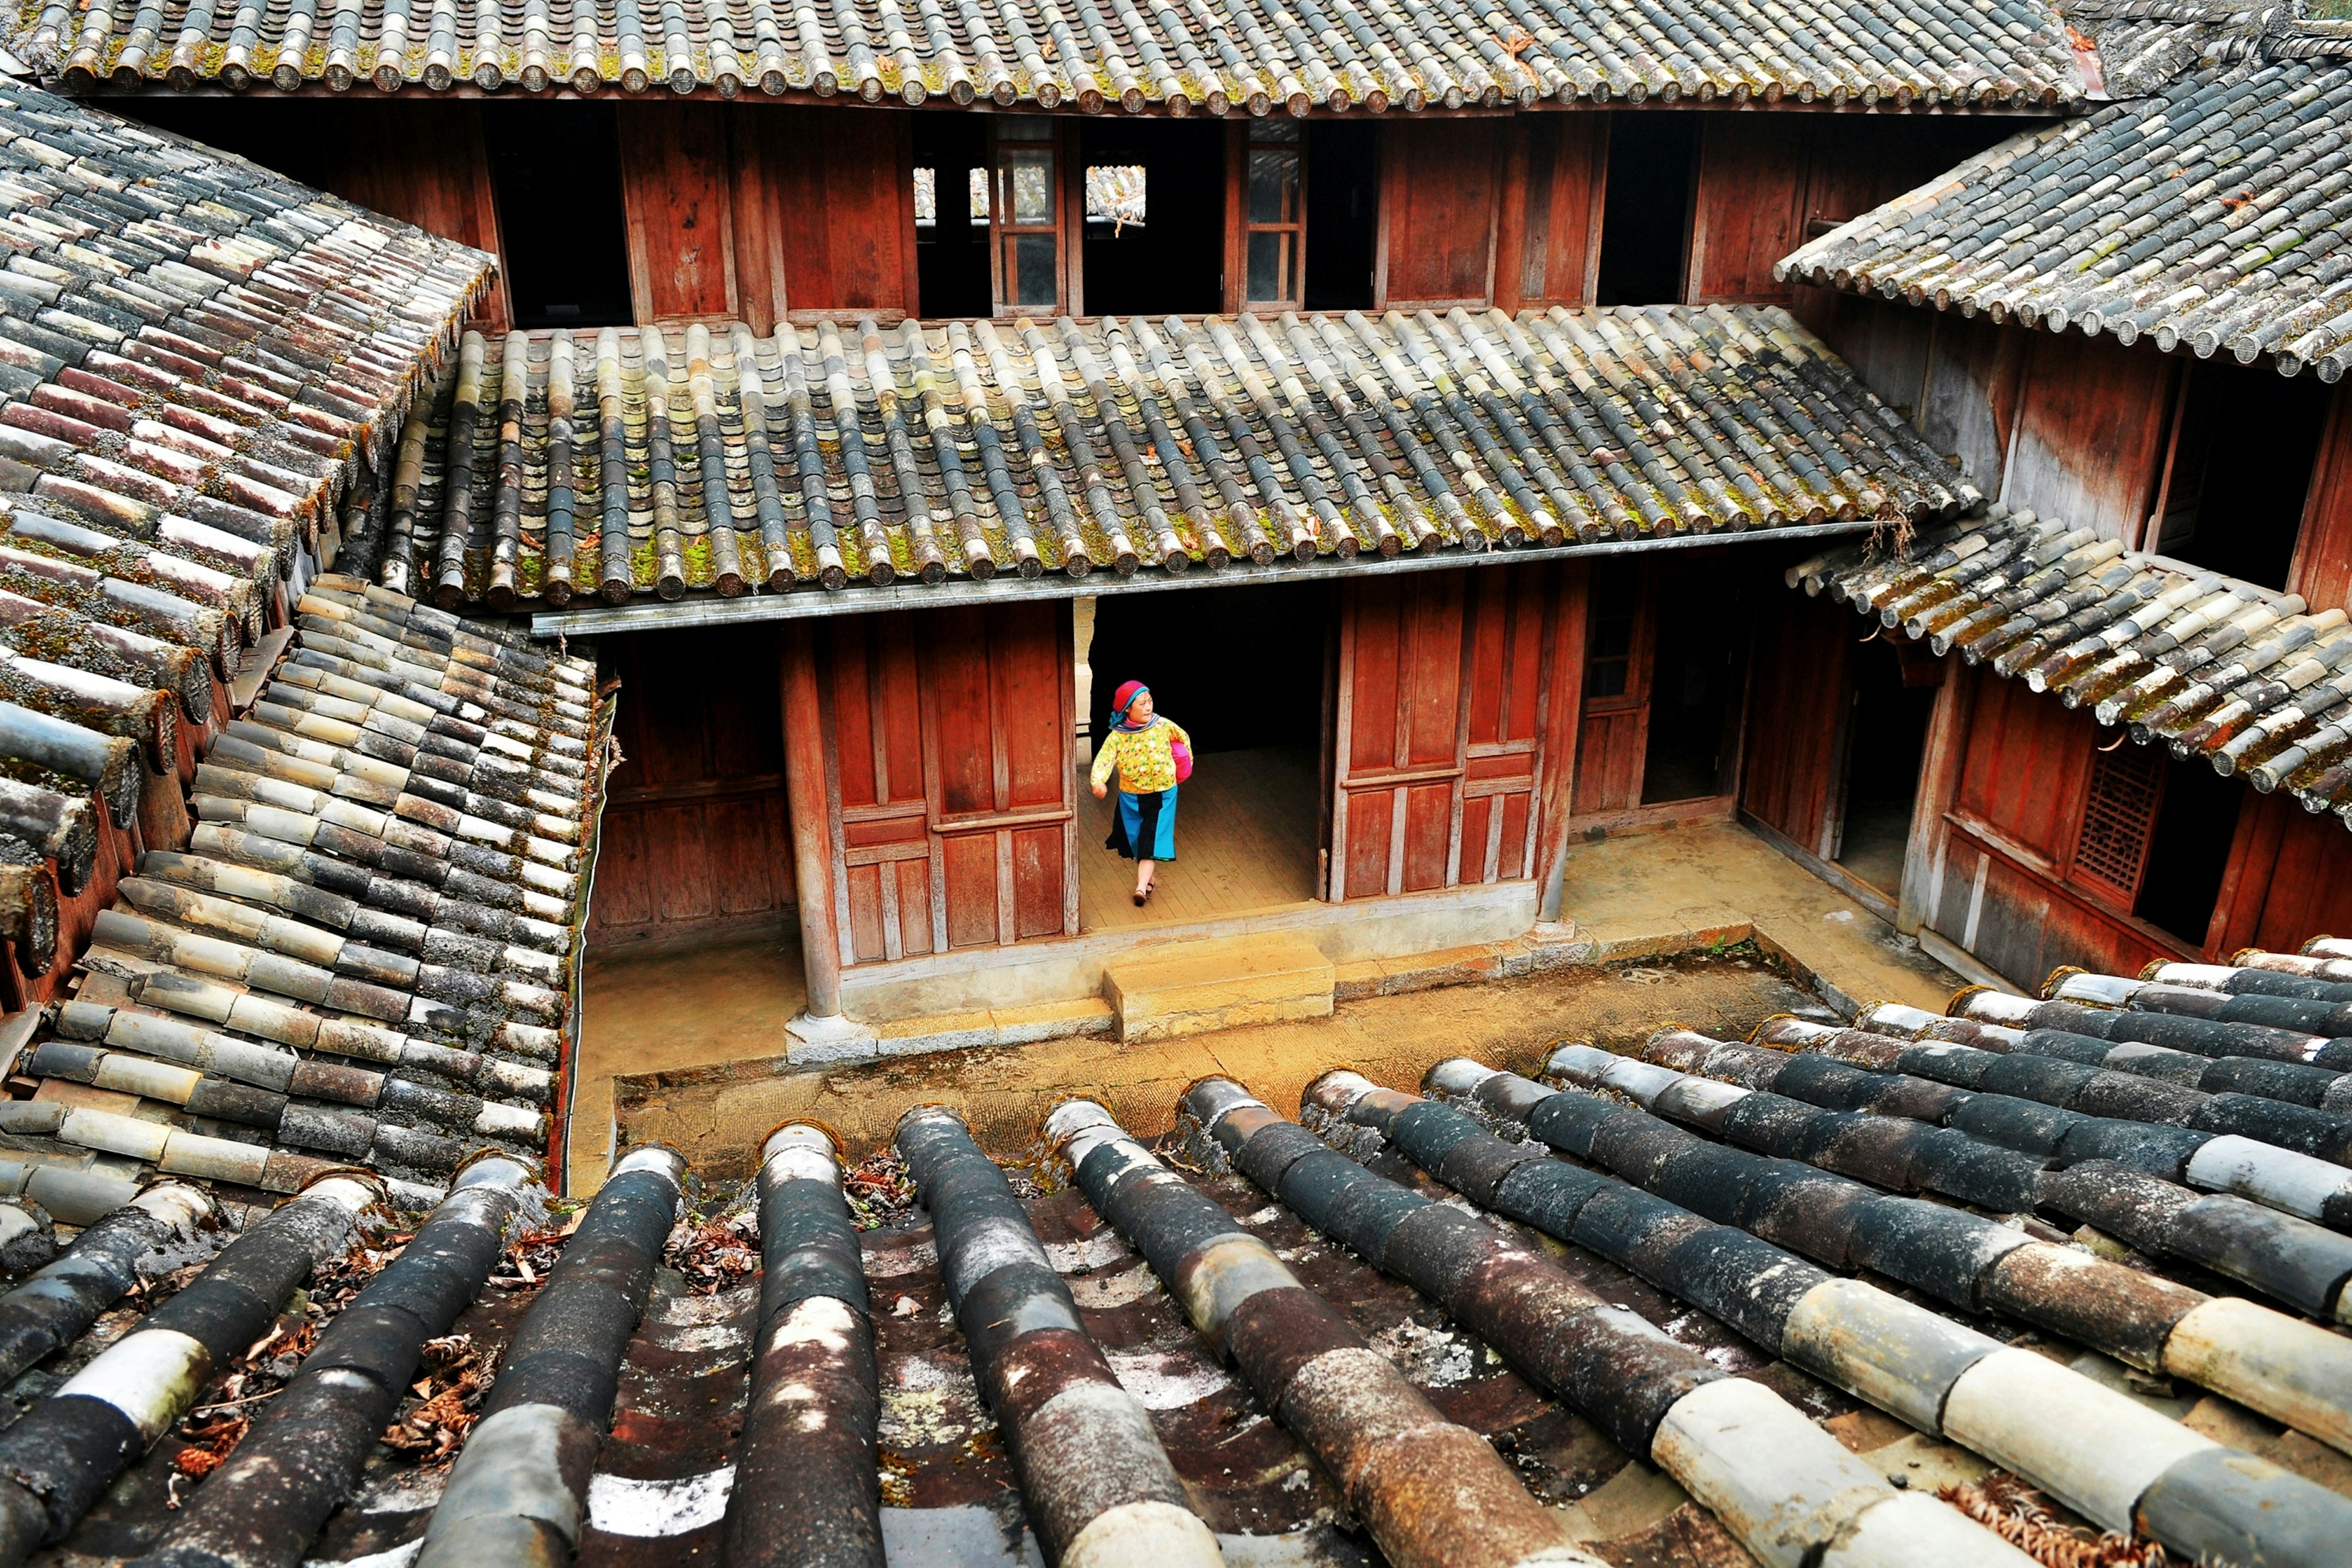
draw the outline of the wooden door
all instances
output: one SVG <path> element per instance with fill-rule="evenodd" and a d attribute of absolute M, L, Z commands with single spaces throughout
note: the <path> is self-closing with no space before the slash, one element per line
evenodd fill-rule
<path fill-rule="evenodd" d="M 1853 688 L 1848 661 L 1859 618 L 1839 605 L 1790 594 L 1768 599 L 1764 624 L 1759 627 L 1741 787 L 1741 805 L 1746 812 L 1800 847 L 1827 861 L 1837 853 Z"/>
<path fill-rule="evenodd" d="M 1419 573 L 1347 585 L 1342 604 L 1336 688 L 1328 894 L 1334 901 L 1531 877 L 1537 873 L 1538 818 L 1559 616 L 1559 574 L 1551 569 L 1496 568 Z"/>
<path fill-rule="evenodd" d="M 827 624 L 820 668 L 843 963 L 854 964 L 1076 932 L 1072 634 L 1066 601 L 846 617 Z"/>

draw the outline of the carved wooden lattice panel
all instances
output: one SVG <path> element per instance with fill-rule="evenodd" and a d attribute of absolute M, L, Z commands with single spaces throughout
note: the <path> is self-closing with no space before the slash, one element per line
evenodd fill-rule
<path fill-rule="evenodd" d="M 2093 890 L 2110 894 L 2126 910 L 2130 909 L 2139 890 L 2163 791 L 2165 757 L 2158 748 L 2126 743 L 2096 754 L 2087 789 L 2085 808 L 2072 862 L 2070 879 Z"/>

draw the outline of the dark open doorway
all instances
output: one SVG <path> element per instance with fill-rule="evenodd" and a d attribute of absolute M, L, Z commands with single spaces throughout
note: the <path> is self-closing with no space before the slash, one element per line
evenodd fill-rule
<path fill-rule="evenodd" d="M 1334 603 L 1330 585 L 1312 584 L 1109 593 L 1080 603 L 1076 629 L 1082 723 L 1079 840 L 1081 928 L 1173 923 L 1313 900 L 1318 852 L 1325 679 Z M 1151 688 L 1157 710 L 1190 734 L 1198 759 L 1193 778 L 1179 788 L 1178 860 L 1161 865 L 1152 902 L 1139 910 L 1129 900 L 1134 868 L 1104 846 L 1112 801 L 1097 802 L 1084 779 L 1097 739 L 1108 731 L 1116 688 L 1132 679 Z"/>
<path fill-rule="evenodd" d="M 1697 150 L 1697 116 L 1687 111 L 1653 110 L 1612 113 L 1596 302 L 1603 307 L 1682 303 L 1687 268 L 1691 204 Z"/>
<path fill-rule="evenodd" d="M 1843 796 L 1832 858 L 1852 877 L 1893 902 L 1898 899 L 1929 723 L 1945 668 L 1914 645 L 1874 639 L 1857 648 L 1852 658 L 1853 689 L 1845 731 Z"/>
<path fill-rule="evenodd" d="M 1378 220 L 1376 125 L 1346 121 L 1311 121 L 1307 128 L 1307 236 L 1303 306 L 1311 311 L 1369 309 L 1374 302 L 1373 280 Z"/>

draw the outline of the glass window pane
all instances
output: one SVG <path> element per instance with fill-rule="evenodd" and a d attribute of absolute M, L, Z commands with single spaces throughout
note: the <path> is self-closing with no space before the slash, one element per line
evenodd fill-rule
<path fill-rule="evenodd" d="M 1251 148 L 1248 156 L 1248 220 L 1252 223 L 1286 223 L 1297 221 L 1299 154 L 1296 148 Z"/>
<path fill-rule="evenodd" d="M 1013 225 L 1052 224 L 1055 220 L 1053 177 L 1053 153 L 1050 148 L 1002 148 L 999 154 L 1004 206 L 1009 216 L 1006 221 Z"/>
<path fill-rule="evenodd" d="M 990 220 L 990 210 L 987 169 L 974 166 L 968 171 L 968 208 L 971 222 L 975 225 L 986 225 Z"/>
<path fill-rule="evenodd" d="M 913 170 L 913 186 L 915 222 L 918 226 L 935 226 L 937 222 L 937 184 L 936 169 L 919 167 Z"/>
<path fill-rule="evenodd" d="M 1051 142 L 1054 134 L 1054 121 L 1049 115 L 1008 115 L 996 118 L 995 124 L 997 137 L 1000 142 Z"/>
<path fill-rule="evenodd" d="M 1251 121 L 1249 132 L 1249 141 L 1253 145 L 1266 142 L 1296 142 L 1303 139 L 1300 122 L 1294 119 L 1270 119 Z"/>
<path fill-rule="evenodd" d="M 1279 230 L 1250 233 L 1248 238 L 1246 300 L 1251 302 L 1279 302 L 1295 299 L 1291 279 L 1293 232 Z"/>
<path fill-rule="evenodd" d="M 1055 240 L 1052 235 L 1015 235 L 1010 237 L 1011 304 L 1050 308 L 1056 303 L 1055 262 Z"/>
<path fill-rule="evenodd" d="M 1611 698 L 1625 695 L 1630 663 L 1622 658 L 1592 663 L 1588 669 L 1585 696 L 1589 698 Z"/>

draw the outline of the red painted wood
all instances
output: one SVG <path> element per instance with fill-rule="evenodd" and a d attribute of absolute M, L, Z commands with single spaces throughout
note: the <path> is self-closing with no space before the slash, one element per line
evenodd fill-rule
<path fill-rule="evenodd" d="M 2352 935 L 2352 836 L 2334 816 L 2310 814 L 2284 795 L 2250 795 L 2241 810 L 2241 826 L 2206 954 L 2220 963 L 2245 946 L 2292 952 L 2314 935 Z"/>
<path fill-rule="evenodd" d="M 2003 483 L 2003 500 L 2133 544 L 2157 491 L 2176 364 L 2165 356 L 2128 351 L 2108 340 L 2032 332 L 2021 405 Z"/>
<path fill-rule="evenodd" d="M 845 113 L 828 108 L 762 106 L 735 111 L 729 122 L 734 154 L 735 245 L 743 308 L 755 331 L 767 331 L 782 311 L 875 311 L 886 316 L 912 310 L 915 297 L 911 162 L 905 115 Z"/>
<path fill-rule="evenodd" d="M 731 316 L 738 313 L 726 121 L 719 106 L 706 103 L 628 104 L 621 123 L 621 163 L 629 235 L 633 297 L 640 321 L 682 316 Z"/>
<path fill-rule="evenodd" d="M 1433 117 L 1387 122 L 1381 144 L 1381 303 L 1421 301 L 1486 302 L 1491 300 L 1501 159 L 1507 121 L 1486 119 L 1440 120 Z"/>
<path fill-rule="evenodd" d="M 1513 310 L 1530 304 L 1583 305 L 1590 298 L 1606 168 L 1607 117 L 1601 115 L 1537 116 L 1515 122 L 1509 134 L 1496 252 L 1495 293 L 1496 305 Z"/>
<path fill-rule="evenodd" d="M 2314 611 L 2352 605 L 2352 400 L 2339 385 L 2332 396 L 2288 583 L 2289 590 L 2304 597 Z"/>
<path fill-rule="evenodd" d="M 1744 809 L 1806 850 L 1821 855 L 1832 808 L 1850 688 L 1847 660 L 1859 619 L 1843 607 L 1793 595 L 1768 595 L 1760 608 L 1751 679 L 1741 803 Z"/>
<path fill-rule="evenodd" d="M 1336 709 L 1340 763 L 1334 783 L 1331 819 L 1336 846 L 1333 896 L 1349 900 L 1534 875 L 1530 825 L 1542 781 L 1546 716 L 1555 714 L 1550 676 L 1564 574 L 1550 567 L 1428 574 L 1349 584 L 1343 594 Z"/>
<path fill-rule="evenodd" d="M 503 257 L 478 108 L 476 104 L 353 100 L 339 102 L 332 133 L 326 135 L 327 188 L 362 205 L 413 224 L 432 233 Z M 505 331 L 510 318 L 503 267 L 473 322 L 487 331 Z"/>
<path fill-rule="evenodd" d="M 789 918 L 793 901 L 774 632 L 750 627 L 616 637 L 606 642 L 604 674 L 621 681 L 616 731 L 625 762 L 613 774 L 602 827 L 590 938 L 606 943 L 676 936 L 731 925 L 777 922 Z"/>
<path fill-rule="evenodd" d="M 1959 815 L 1981 823 L 2007 841 L 2038 858 L 2054 875 L 2071 847 L 2098 731 L 2092 717 L 2031 692 L 2021 681 L 1982 681 L 1973 710 L 1954 809 Z"/>
<path fill-rule="evenodd" d="M 824 628 L 829 705 L 825 731 L 841 819 L 834 853 L 845 874 L 853 963 L 884 961 L 931 952 L 1069 933 L 1075 924 L 1068 824 L 1072 819 L 1073 654 L 1067 606 L 1040 604 L 837 618 Z"/>
<path fill-rule="evenodd" d="M 1695 302 L 1783 302 L 1790 297 L 1790 287 L 1773 279 L 1773 264 L 1801 244 L 1811 139 L 1810 118 L 1778 115 L 1703 115 L 1691 242 L 1689 298 Z"/>

